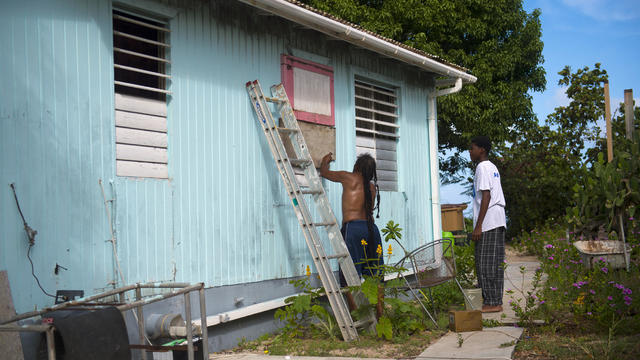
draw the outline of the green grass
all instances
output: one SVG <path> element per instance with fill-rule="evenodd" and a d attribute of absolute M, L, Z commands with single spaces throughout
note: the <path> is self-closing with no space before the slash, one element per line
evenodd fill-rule
<path fill-rule="evenodd" d="M 597 359 L 636 360 L 640 351 L 640 335 L 634 335 L 612 336 L 610 343 L 608 334 L 594 333 L 586 333 L 579 331 L 566 329 L 562 331 L 555 330 L 548 327 L 532 327 L 525 330 L 522 339 L 517 343 L 513 359 Z"/>
<path fill-rule="evenodd" d="M 372 334 L 361 334 L 359 340 L 351 342 L 337 341 L 322 337 L 294 338 L 286 338 L 278 334 L 267 334 L 254 341 L 241 340 L 233 352 L 247 352 L 264 354 L 266 350 L 271 355 L 320 356 L 399 358 L 415 357 L 424 351 L 430 343 L 438 339 L 447 332 L 448 316 L 445 312 L 441 312 L 436 319 L 440 327 L 436 330 L 435 326 L 427 330 L 403 336 L 396 336 L 389 341 L 379 338 Z"/>

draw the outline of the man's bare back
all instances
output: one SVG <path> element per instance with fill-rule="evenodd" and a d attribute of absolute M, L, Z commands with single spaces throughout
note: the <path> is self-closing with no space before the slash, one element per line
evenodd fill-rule
<path fill-rule="evenodd" d="M 320 171 L 320 175 L 328 180 L 341 183 L 343 188 L 342 199 L 342 206 L 343 224 L 355 220 L 367 220 L 364 197 L 365 195 L 362 175 L 358 172 L 336 171 L 329 170 L 329 164 L 332 160 L 331 158 L 332 154 L 328 153 L 322 160 Z M 373 184 L 369 184 L 371 191 L 373 201 L 376 195 L 375 187 Z"/>

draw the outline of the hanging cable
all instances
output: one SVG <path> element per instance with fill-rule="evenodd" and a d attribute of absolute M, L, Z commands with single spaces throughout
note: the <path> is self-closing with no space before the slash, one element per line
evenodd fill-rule
<path fill-rule="evenodd" d="M 31 265 L 31 272 L 37 284 L 43 293 L 50 297 L 55 298 L 57 297 L 45 291 L 35 273 L 34 264 L 30 256 L 31 249 L 35 244 L 35 236 L 37 235 L 37 231 L 31 228 L 27 223 L 22 212 L 17 196 L 14 183 L 11 183 L 10 186 L 13 192 L 16 204 L 20 215 L 22 219 L 24 228 L 29 242 L 28 246 L 27 257 Z"/>

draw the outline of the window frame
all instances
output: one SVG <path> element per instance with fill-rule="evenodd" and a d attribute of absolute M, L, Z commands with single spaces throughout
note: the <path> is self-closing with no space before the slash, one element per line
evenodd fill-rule
<path fill-rule="evenodd" d="M 367 72 L 365 75 L 354 73 L 352 77 L 351 87 L 353 106 L 353 126 L 355 138 L 355 144 L 356 156 L 364 152 L 368 152 L 372 153 L 377 163 L 383 162 L 394 162 L 394 169 L 388 168 L 382 169 L 378 168 L 378 183 L 386 183 L 390 186 L 381 185 L 380 191 L 391 192 L 401 192 L 400 171 L 400 134 L 402 114 L 401 112 L 402 106 L 402 84 L 399 84 L 392 80 L 381 82 L 383 81 L 374 80 L 381 77 Z M 363 86 L 358 86 L 358 83 L 373 87 L 377 87 L 388 91 L 395 99 L 395 103 L 389 105 L 395 109 L 395 114 L 390 114 L 396 121 L 392 123 L 375 119 L 374 113 L 379 113 L 384 111 L 372 107 L 371 112 L 371 119 L 362 119 L 362 117 L 357 115 L 358 111 L 367 111 L 357 104 L 358 100 L 367 101 L 363 96 L 357 94 L 357 88 Z M 384 147 L 378 148 L 376 143 L 380 141 L 385 142 L 393 142 L 393 152 L 395 155 L 395 160 L 381 159 L 376 150 L 387 151 L 392 151 Z M 396 130 L 391 134 L 373 129 L 359 128 L 358 121 L 363 121 L 393 128 Z M 395 172 L 395 180 L 382 180 L 380 177 L 380 171 L 391 172 Z M 363 142 L 358 138 L 370 139 L 373 147 L 366 145 L 358 144 Z M 380 103 L 383 101 L 378 100 L 371 103 Z"/>
<path fill-rule="evenodd" d="M 167 108 L 171 93 L 169 89 L 171 81 L 170 68 L 171 31 L 168 18 L 160 16 L 149 17 L 144 11 L 135 11 L 114 6 L 111 10 L 112 18 L 112 34 L 114 41 L 112 45 L 114 113 L 115 120 L 114 155 L 116 176 L 121 177 L 169 180 L 168 159 L 168 135 Z M 163 49 L 162 55 L 155 56 L 146 53 L 143 46 L 118 47 L 115 36 L 123 36 L 122 28 L 116 27 L 116 20 L 122 21 L 158 31 L 158 40 L 152 40 L 135 31 L 126 32 L 124 37 L 145 43 L 156 43 L 157 47 Z M 158 77 L 158 88 L 152 88 L 135 83 L 139 82 L 129 75 L 130 83 L 123 82 L 116 74 L 119 69 Z M 143 67 L 135 67 L 136 61 L 129 58 L 143 58 L 158 62 L 158 72 L 147 70 Z M 139 92 L 120 91 L 118 89 L 135 89 L 144 90 Z M 125 19 L 131 15 L 130 21 Z M 119 61 L 115 55 L 119 54 Z M 147 20 L 152 23 L 145 24 Z"/>
<path fill-rule="evenodd" d="M 281 80 L 297 119 L 298 120 L 322 125 L 335 126 L 335 107 L 334 84 L 334 72 L 331 66 L 325 65 L 309 60 L 289 55 L 281 54 Z M 294 91 L 294 68 L 297 68 L 315 73 L 327 76 L 329 77 L 329 83 L 331 115 L 319 114 L 295 109 L 295 101 L 296 95 Z"/>

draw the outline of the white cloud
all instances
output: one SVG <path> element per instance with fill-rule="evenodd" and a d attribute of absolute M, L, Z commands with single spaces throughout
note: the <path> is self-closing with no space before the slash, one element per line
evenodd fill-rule
<path fill-rule="evenodd" d="M 640 7 L 637 0 L 563 0 L 563 3 L 568 6 L 576 9 L 585 15 L 601 21 L 626 21 L 640 18 Z"/>
<path fill-rule="evenodd" d="M 566 93 L 566 87 L 558 87 L 553 90 L 553 95 L 551 99 L 551 106 L 554 110 L 557 107 L 563 106 L 567 106 L 570 102 L 570 101 Z"/>

